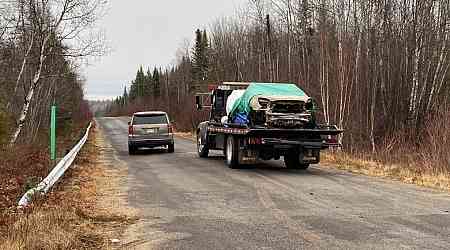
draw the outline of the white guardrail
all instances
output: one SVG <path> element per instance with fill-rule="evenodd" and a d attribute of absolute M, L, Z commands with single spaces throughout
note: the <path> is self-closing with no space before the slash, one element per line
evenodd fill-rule
<path fill-rule="evenodd" d="M 86 142 L 88 138 L 90 129 L 93 123 L 90 123 L 83 138 L 78 142 L 75 146 L 56 166 L 51 172 L 38 186 L 27 191 L 20 200 L 18 204 L 19 207 L 26 207 L 31 202 L 34 195 L 38 194 L 46 194 L 51 187 L 56 183 L 71 165 L 75 159 L 79 152 Z"/>

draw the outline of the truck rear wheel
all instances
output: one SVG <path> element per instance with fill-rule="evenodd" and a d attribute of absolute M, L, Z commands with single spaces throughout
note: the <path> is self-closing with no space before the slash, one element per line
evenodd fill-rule
<path fill-rule="evenodd" d="M 226 143 L 225 151 L 226 161 L 227 164 L 230 168 L 235 169 L 239 168 L 239 141 L 235 136 L 229 135 L 231 136 L 227 136 Z"/>
<path fill-rule="evenodd" d="M 198 131 L 197 134 L 197 148 L 198 154 L 200 158 L 207 158 L 209 154 L 209 149 L 207 141 L 208 135 L 202 136 L 200 131 Z"/>
<path fill-rule="evenodd" d="M 129 156 L 130 155 L 135 155 L 137 152 L 137 147 L 136 147 L 133 145 L 129 144 L 128 147 Z"/>
<path fill-rule="evenodd" d="M 175 149 L 174 143 L 172 143 L 168 145 L 168 153 L 174 153 Z"/>
<path fill-rule="evenodd" d="M 301 153 L 297 152 L 291 152 L 284 156 L 284 158 L 285 166 L 289 169 L 300 169 L 304 170 L 308 169 L 309 165 L 310 164 L 301 163 L 300 158 L 304 156 Z"/>

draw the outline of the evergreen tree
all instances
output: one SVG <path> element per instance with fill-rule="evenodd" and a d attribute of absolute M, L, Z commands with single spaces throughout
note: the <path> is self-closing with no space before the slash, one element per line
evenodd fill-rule
<path fill-rule="evenodd" d="M 143 97 L 145 92 L 145 75 L 142 66 L 141 66 L 138 71 L 136 75 L 135 84 L 137 84 L 138 92 L 138 97 Z"/>
<path fill-rule="evenodd" d="M 144 92 L 144 96 L 149 97 L 153 96 L 152 95 L 153 89 L 153 78 L 152 73 L 150 69 L 147 69 L 147 72 L 145 76 Z"/>
<path fill-rule="evenodd" d="M 193 87 L 198 91 L 201 87 L 203 85 L 207 82 L 208 78 L 208 71 L 209 65 L 208 52 L 209 44 L 207 36 L 206 30 L 202 32 L 198 28 L 196 31 L 196 37 L 195 46 L 192 53 L 192 71 Z"/>
<path fill-rule="evenodd" d="M 153 92 L 153 96 L 155 97 L 159 97 L 160 95 L 161 87 L 161 83 L 159 70 L 155 67 L 154 69 L 153 76 L 153 88 L 154 86 Z"/>
<path fill-rule="evenodd" d="M 202 42 L 201 44 L 202 39 L 202 35 L 200 30 L 198 28 L 196 31 L 195 46 L 192 53 L 192 62 L 193 60 L 192 72 L 193 80 L 196 81 L 200 80 L 201 78 L 201 68 L 200 61 L 201 63 L 202 46 Z"/>
<path fill-rule="evenodd" d="M 137 86 L 134 80 L 131 83 L 129 98 L 132 103 L 138 96 L 137 93 L 138 92 L 137 87 Z"/>
<path fill-rule="evenodd" d="M 145 82 L 145 75 L 142 66 L 138 69 L 138 70 L 136 74 L 135 81 L 134 79 L 131 83 L 130 94 L 130 100 L 134 101 L 136 99 L 140 97 L 143 97 L 145 92 L 144 90 Z"/>
<path fill-rule="evenodd" d="M 203 50 L 202 65 L 202 71 L 204 80 L 207 80 L 209 75 L 209 41 L 207 35 L 206 30 L 204 30 L 202 36 L 202 45 L 204 52 Z"/>
<path fill-rule="evenodd" d="M 124 106 L 128 105 L 128 94 L 126 86 L 124 88 L 124 92 L 122 97 L 123 103 Z"/>

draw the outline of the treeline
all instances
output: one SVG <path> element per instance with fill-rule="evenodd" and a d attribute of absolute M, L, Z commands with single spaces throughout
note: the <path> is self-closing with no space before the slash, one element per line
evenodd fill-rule
<path fill-rule="evenodd" d="M 65 0 L 61 1 L 57 0 L 15 0 L 0 2 L 0 144 L 7 144 L 12 145 L 24 143 L 29 144 L 37 143 L 46 144 L 48 136 L 50 106 L 55 103 L 58 107 L 58 125 L 61 130 L 65 124 L 89 120 L 89 106 L 83 99 L 83 87 L 84 81 L 78 70 L 82 59 L 91 56 L 97 56 L 104 52 L 102 37 L 91 35 L 92 28 L 102 9 L 103 1 Z"/>
<path fill-rule="evenodd" d="M 174 66 L 164 69 L 160 68 L 156 68 L 144 70 L 142 65 L 138 70 L 134 79 L 124 89 L 122 96 L 117 97 L 113 101 L 106 109 L 106 115 L 126 115 L 138 111 L 156 109 L 165 111 L 171 114 L 171 117 L 175 118 L 178 130 L 191 131 L 202 118 L 206 116 L 193 111 L 193 95 L 198 92 L 206 90 L 207 84 L 211 82 L 210 78 L 211 66 L 209 62 L 211 50 L 206 30 L 197 30 L 195 33 L 195 44 L 191 51 L 190 47 L 179 51 L 178 55 L 179 62 Z"/>
<path fill-rule="evenodd" d="M 111 113 L 125 113 L 142 109 L 161 108 L 171 112 L 175 119 L 184 121 L 178 126 L 184 129 L 191 129 L 197 122 L 192 103 L 193 92 L 206 89 L 207 84 L 227 81 L 295 82 L 317 100 L 320 105 L 322 122 L 335 124 L 347 130 L 341 140 L 349 151 L 363 151 L 377 152 L 405 147 L 406 140 L 413 148 L 424 146 L 430 125 L 449 116 L 450 102 L 450 40 L 450 3 L 445 0 L 352 0 L 348 1 L 334 0 L 250 0 L 247 6 L 233 17 L 220 18 L 209 26 L 208 33 L 198 30 L 195 37 L 195 45 L 182 48 L 177 52 L 177 63 L 163 70 L 157 69 L 161 96 L 143 95 L 138 98 L 128 98 L 110 107 Z M 154 82 L 147 80 L 147 85 L 155 88 Z"/>

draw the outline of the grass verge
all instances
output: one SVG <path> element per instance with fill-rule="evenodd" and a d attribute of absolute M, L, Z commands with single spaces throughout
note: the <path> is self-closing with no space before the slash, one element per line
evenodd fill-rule
<path fill-rule="evenodd" d="M 437 189 L 450 192 L 450 173 L 439 171 L 434 171 L 430 169 L 425 169 L 421 166 L 406 165 L 398 164 L 393 164 L 378 162 L 367 157 L 362 156 L 356 157 L 343 152 L 336 152 L 332 153 L 325 153 L 322 162 L 327 163 L 322 166 L 336 168 L 354 173 L 377 177 L 387 178 L 400 181 L 406 183 Z"/>
<path fill-rule="evenodd" d="M 81 152 L 74 166 L 67 172 L 62 181 L 53 190 L 50 194 L 37 200 L 28 208 L 24 210 L 10 209 L 7 214 L 4 226 L 0 228 L 0 249 L 105 249 L 113 248 L 110 238 L 113 234 L 117 235 L 117 228 L 132 223 L 134 219 L 127 216 L 99 206 L 97 199 L 102 191 L 102 187 L 98 185 L 100 180 L 104 181 L 109 178 L 105 173 L 105 169 L 101 165 L 98 158 L 99 150 L 96 138 L 96 129 L 94 128 L 86 145 Z"/>

